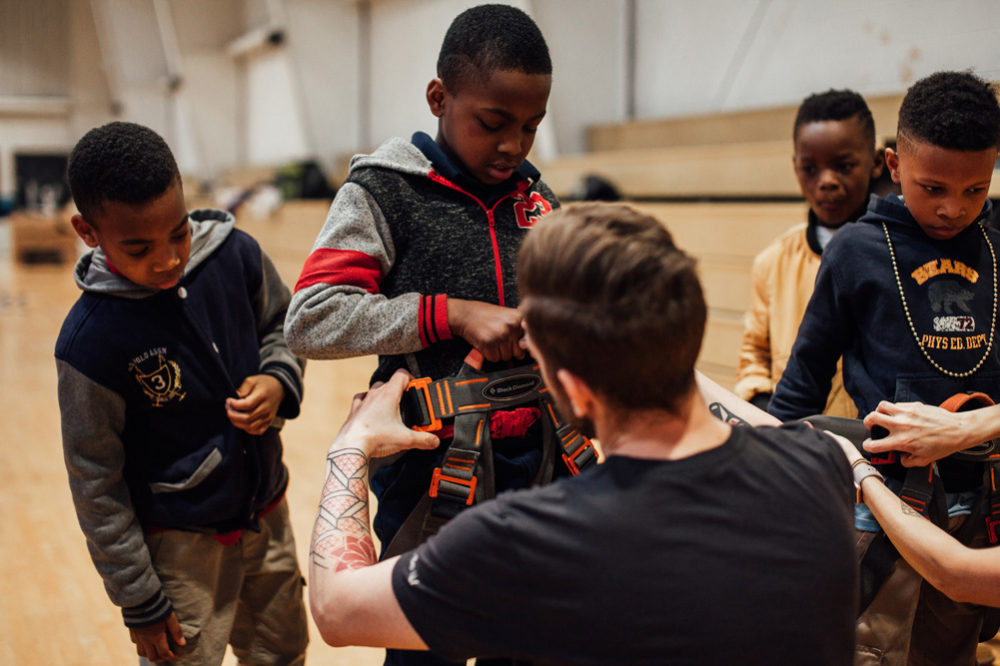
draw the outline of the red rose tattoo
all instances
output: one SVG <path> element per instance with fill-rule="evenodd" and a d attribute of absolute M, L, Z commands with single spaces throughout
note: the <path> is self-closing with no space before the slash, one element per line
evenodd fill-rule
<path fill-rule="evenodd" d="M 377 557 L 369 526 L 368 495 L 367 475 L 368 471 L 368 460 L 365 454 L 357 449 L 346 449 L 333 452 L 328 455 L 329 467 L 312 539 L 311 558 L 314 565 L 336 571 L 361 568 L 376 563 Z"/>

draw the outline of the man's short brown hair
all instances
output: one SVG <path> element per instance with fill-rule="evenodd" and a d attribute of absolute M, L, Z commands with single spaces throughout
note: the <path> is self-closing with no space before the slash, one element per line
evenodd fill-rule
<path fill-rule="evenodd" d="M 565 368 L 579 377 L 606 400 L 624 409 L 665 409 L 675 412 L 679 399 L 688 394 L 694 387 L 694 368 L 704 331 L 706 308 L 694 260 L 676 247 L 668 230 L 654 218 L 620 204 L 587 203 L 570 206 L 547 215 L 526 237 L 519 254 L 518 280 L 522 312 L 532 340 L 545 359 L 547 371 Z"/>

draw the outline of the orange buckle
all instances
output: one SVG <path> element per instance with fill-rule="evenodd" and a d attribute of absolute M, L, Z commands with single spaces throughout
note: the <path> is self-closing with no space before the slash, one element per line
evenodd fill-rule
<path fill-rule="evenodd" d="M 429 386 L 432 381 L 430 377 L 424 377 L 411 380 L 405 390 L 414 389 L 419 389 L 423 391 L 429 419 L 430 423 L 424 426 L 418 425 L 411 426 L 413 430 L 425 432 L 431 432 L 439 430 L 443 427 L 441 419 L 435 415 L 430 393 Z"/>
<path fill-rule="evenodd" d="M 995 520 L 988 516 L 986 518 L 987 533 L 988 539 L 991 544 L 997 544 L 1000 539 L 998 539 L 998 532 L 997 528 L 1000 527 L 1000 520 Z"/>
<path fill-rule="evenodd" d="M 475 491 L 477 483 L 477 476 L 472 476 L 471 480 L 467 480 L 448 475 L 442 473 L 441 467 L 434 469 L 431 483 L 429 491 L 430 498 L 437 498 L 439 489 L 440 482 L 444 480 L 464 486 L 469 489 L 469 494 L 465 501 L 465 505 L 470 506 L 474 503 L 475 497 Z"/>
<path fill-rule="evenodd" d="M 580 473 L 580 468 L 575 462 L 576 458 L 589 449 L 593 449 L 593 445 L 588 438 L 578 435 L 580 437 L 584 440 L 583 444 L 570 454 L 563 453 L 562 458 L 567 467 L 574 476 Z"/>
<path fill-rule="evenodd" d="M 888 451 L 881 454 L 872 454 L 869 461 L 872 465 L 889 464 L 897 462 L 897 451 Z"/>

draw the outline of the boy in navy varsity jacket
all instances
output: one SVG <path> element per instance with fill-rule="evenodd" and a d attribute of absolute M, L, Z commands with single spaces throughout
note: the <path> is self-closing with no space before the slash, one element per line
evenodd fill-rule
<path fill-rule="evenodd" d="M 392 138 L 370 155 L 356 156 L 296 285 L 285 326 L 287 342 L 296 353 L 309 358 L 337 358 L 378 353 L 380 361 L 371 381 L 385 381 L 400 367 L 417 377 L 439 378 L 457 374 L 469 350 L 476 348 L 492 364 L 525 358 L 514 268 L 522 237 L 540 217 L 559 203 L 526 158 L 546 109 L 551 80 L 551 63 L 545 41 L 535 23 L 522 11 L 505 5 L 486 5 L 469 9 L 454 20 L 444 39 L 438 61 L 438 77 L 429 83 L 426 96 L 431 111 L 439 120 L 436 141 L 419 132 L 410 140 Z M 413 451 L 376 473 L 371 486 L 379 500 L 374 528 L 385 549 L 429 486 L 446 446 L 433 451 Z M 541 423 L 520 411 L 494 414 L 493 442 L 497 491 L 530 485 L 541 464 Z M 390 654 L 389 664 L 404 657 Z"/>
<path fill-rule="evenodd" d="M 220 664 L 229 643 L 242 662 L 301 664 L 308 639 L 299 570 L 284 496 L 288 480 L 278 431 L 283 419 L 298 416 L 304 364 L 288 350 L 281 330 L 290 294 L 255 240 L 235 228 L 230 214 L 212 210 L 186 211 L 180 177 L 170 150 L 159 136 L 143 126 L 117 122 L 89 131 L 72 151 L 67 175 L 79 213 L 71 219 L 76 232 L 93 250 L 80 259 L 73 274 L 84 293 L 66 317 L 56 347 L 64 451 L 74 503 L 92 557 L 112 601 L 120 607 L 140 658 L 184 664 Z"/>
<path fill-rule="evenodd" d="M 788 366 L 775 391 L 768 411 L 784 420 L 821 412 L 838 358 L 842 353 L 844 384 L 863 416 L 880 408 L 880 401 L 906 401 L 938 405 L 957 392 L 980 391 L 1000 402 L 1000 362 L 995 339 L 998 304 L 996 255 L 1000 234 L 984 224 L 991 210 L 987 195 L 1000 143 L 1000 109 L 993 88 L 970 73 L 940 72 L 915 83 L 907 93 L 899 111 L 897 150 L 886 149 L 886 163 L 894 182 L 901 184 L 902 197 L 871 198 L 867 214 L 838 233 L 824 252 L 813 295 L 801 324 Z M 898 565 L 858 622 L 859 663 L 908 663 L 972 664 L 983 615 L 974 608 L 952 602 L 924 582 L 917 605 L 917 586 L 904 582 Z M 961 531 L 963 542 L 984 543 L 987 524 L 977 509 L 984 472 L 983 463 L 949 458 L 941 451 L 935 466 L 945 489 L 952 532 Z M 904 454 L 901 463 L 879 465 L 893 490 L 899 493 L 906 466 L 923 466 L 935 461 L 910 459 Z M 856 516 L 860 548 L 865 548 L 879 528 L 868 508 L 859 504 Z"/>

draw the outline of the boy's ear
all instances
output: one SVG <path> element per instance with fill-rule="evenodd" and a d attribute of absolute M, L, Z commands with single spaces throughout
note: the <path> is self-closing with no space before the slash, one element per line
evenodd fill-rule
<path fill-rule="evenodd" d="M 79 214 L 74 214 L 70 221 L 75 231 L 88 247 L 95 248 L 100 244 L 94 227 L 89 223 Z"/>
<path fill-rule="evenodd" d="M 887 147 L 885 150 L 885 160 L 886 166 L 889 170 L 891 178 L 894 183 L 900 183 L 899 168 L 899 156 L 895 149 Z"/>
<path fill-rule="evenodd" d="M 426 98 L 430 109 L 433 115 L 440 118 L 444 112 L 445 98 L 447 94 L 443 83 L 440 78 L 435 78 L 430 81 L 427 87 Z"/>
<path fill-rule="evenodd" d="M 558 381 L 569 401 L 574 414 L 577 418 L 592 418 L 595 411 L 596 395 L 586 382 L 576 375 L 564 368 L 560 368 L 556 374 L 556 381 Z"/>
<path fill-rule="evenodd" d="M 871 175 L 871 180 L 874 180 L 880 177 L 885 165 L 885 148 L 877 148 L 875 151 L 873 169 Z"/>

